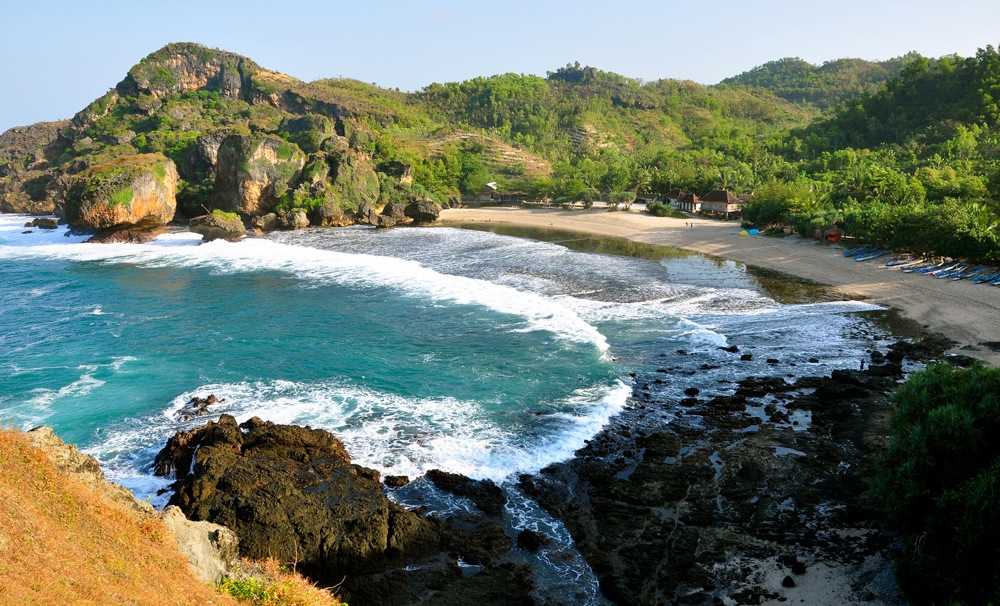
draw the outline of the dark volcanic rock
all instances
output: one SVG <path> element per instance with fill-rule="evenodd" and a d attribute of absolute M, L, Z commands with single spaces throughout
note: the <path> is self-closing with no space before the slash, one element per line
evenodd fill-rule
<path fill-rule="evenodd" d="M 190 519 L 211 521 L 232 528 L 240 539 L 240 555 L 256 559 L 274 557 L 283 562 L 299 562 L 299 569 L 320 582 L 339 583 L 345 575 L 352 576 L 383 572 L 386 564 L 438 552 L 441 531 L 439 526 L 389 502 L 383 494 L 379 475 L 376 471 L 352 464 L 340 441 L 326 431 L 260 422 L 253 423 L 245 435 L 232 417 L 224 414 L 218 422 L 173 437 L 157 458 L 157 471 L 162 474 L 171 470 L 180 477 L 170 504 L 179 506 Z"/>
<path fill-rule="evenodd" d="M 506 503 L 506 497 L 501 489 L 491 480 L 476 481 L 462 475 L 445 472 L 440 470 L 428 470 L 425 475 L 430 480 L 439 488 L 456 495 L 470 498 L 481 511 L 488 514 L 498 516 L 502 514 L 503 508 Z"/>
<path fill-rule="evenodd" d="M 829 561 L 846 570 L 867 560 L 890 570 L 892 538 L 882 533 L 882 520 L 867 491 L 874 463 L 873 449 L 883 444 L 890 392 L 897 383 L 897 365 L 889 363 L 873 373 L 851 370 L 834 372 L 830 377 L 804 377 L 792 385 L 780 377 L 749 377 L 739 382 L 735 395 L 716 395 L 705 403 L 688 397 L 682 410 L 672 401 L 659 401 L 640 391 L 643 404 L 625 410 L 571 459 L 520 479 L 520 487 L 556 518 L 562 520 L 599 579 L 602 594 L 615 604 L 691 604 L 779 602 L 788 599 L 779 592 L 808 581 L 793 579 L 782 590 L 753 581 L 774 570 L 774 554 L 783 553 L 784 574 L 805 575 L 804 561 Z M 897 604 L 891 590 L 870 585 L 870 575 L 850 590 L 860 600 L 875 588 L 885 604 Z M 809 410 L 811 425 L 793 427 L 788 411 Z M 662 408 L 677 413 L 668 424 L 656 421 L 650 412 Z M 764 418 L 747 410 L 749 405 L 762 406 Z"/>

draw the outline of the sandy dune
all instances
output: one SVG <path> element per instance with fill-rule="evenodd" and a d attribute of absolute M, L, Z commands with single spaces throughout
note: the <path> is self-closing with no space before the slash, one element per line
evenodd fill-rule
<path fill-rule="evenodd" d="M 842 255 L 842 248 L 795 236 L 780 238 L 757 236 L 739 236 L 739 223 L 695 218 L 691 220 L 655 217 L 636 211 L 611 213 L 596 207 L 589 210 L 530 209 L 508 208 L 452 209 L 443 211 L 440 219 L 450 222 L 498 222 L 529 226 L 541 226 L 628 238 L 640 242 L 683 248 L 789 274 L 832 286 L 835 290 L 853 298 L 861 297 L 872 303 L 898 309 L 905 316 L 918 322 L 929 330 L 943 334 L 959 343 L 956 352 L 979 358 L 994 366 L 1000 365 L 1000 352 L 993 351 L 983 343 L 1000 343 L 1000 288 L 963 281 L 954 281 L 886 270 L 876 262 L 857 262 Z"/>

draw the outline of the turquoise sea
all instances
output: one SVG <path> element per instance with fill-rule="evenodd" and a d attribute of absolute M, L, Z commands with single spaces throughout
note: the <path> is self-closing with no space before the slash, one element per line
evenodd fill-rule
<path fill-rule="evenodd" d="M 147 245 L 94 245 L 64 231 L 25 230 L 26 216 L 0 215 L 0 423 L 23 430 L 43 423 L 99 460 L 110 477 L 159 504 L 166 499 L 149 470 L 155 453 L 173 432 L 205 423 L 205 418 L 181 422 L 177 413 L 191 397 L 213 394 L 222 399 L 209 419 L 222 413 L 325 428 L 342 438 L 354 461 L 387 474 L 417 476 L 430 467 L 503 482 L 569 457 L 629 402 L 634 374 L 643 377 L 667 365 L 691 370 L 672 374 L 666 392 L 680 398 L 688 386 L 724 392 L 727 382 L 753 374 L 806 375 L 855 365 L 876 338 L 889 338 L 873 305 L 836 300 L 809 287 L 794 288 L 732 262 L 679 253 L 627 256 L 586 251 L 606 246 L 563 234 L 535 234 L 540 240 L 452 227 L 381 230 L 354 228 L 285 232 L 235 243 L 199 243 L 199 235 L 172 232 Z M 566 533 L 512 488 L 512 526 L 533 526 L 557 535 Z M 574 570 L 550 572 L 568 583 L 593 583 L 592 575 L 578 561 Z M 719 348 L 733 345 L 754 355 L 749 363 Z"/>

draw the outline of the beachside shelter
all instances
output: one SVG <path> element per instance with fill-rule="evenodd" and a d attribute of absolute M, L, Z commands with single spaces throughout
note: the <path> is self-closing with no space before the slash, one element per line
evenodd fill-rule
<path fill-rule="evenodd" d="M 705 213 L 725 216 L 727 218 L 740 213 L 744 201 L 727 190 L 713 190 L 701 198 L 702 203 L 701 207 L 701 211 Z"/>
<path fill-rule="evenodd" d="M 698 212 L 702 207 L 702 200 L 696 195 L 692 193 L 682 193 L 677 201 L 676 206 L 679 210 L 690 212 Z"/>
<path fill-rule="evenodd" d="M 489 202 L 497 200 L 498 187 L 496 182 L 488 182 L 483 188 L 476 197 L 475 201 L 482 203 Z"/>
<path fill-rule="evenodd" d="M 671 205 L 677 207 L 679 199 L 686 193 L 683 190 L 675 188 L 666 193 L 664 196 L 665 201 Z"/>

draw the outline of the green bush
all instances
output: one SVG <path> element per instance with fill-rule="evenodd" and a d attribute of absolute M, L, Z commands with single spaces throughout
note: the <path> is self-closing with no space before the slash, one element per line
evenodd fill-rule
<path fill-rule="evenodd" d="M 881 459 L 877 490 L 903 540 L 903 550 L 897 565 L 897 574 L 904 591 L 913 604 L 977 604 L 1000 603 L 1000 484 L 1000 398 L 1000 369 L 977 365 L 967 370 L 956 370 L 942 363 L 915 374 L 894 394 L 895 409 L 891 419 L 892 440 Z"/>

